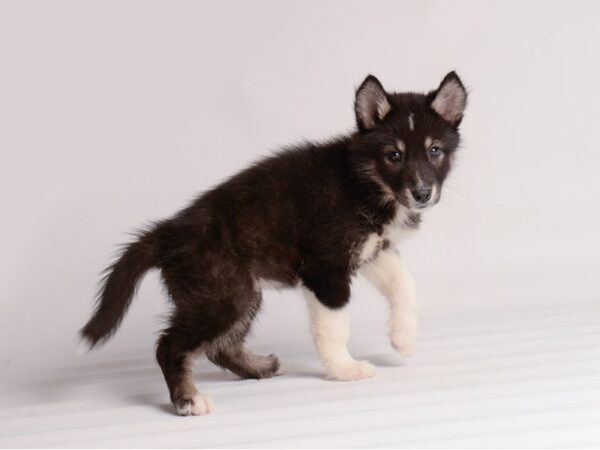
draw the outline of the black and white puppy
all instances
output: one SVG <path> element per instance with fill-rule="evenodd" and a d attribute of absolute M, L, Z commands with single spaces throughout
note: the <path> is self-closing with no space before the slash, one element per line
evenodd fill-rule
<path fill-rule="evenodd" d="M 277 357 L 252 354 L 243 343 L 261 304 L 261 289 L 267 283 L 302 288 L 308 304 L 312 332 L 318 355 L 329 377 L 338 380 L 356 380 L 375 375 L 375 367 L 366 361 L 355 361 L 348 351 L 349 327 L 348 310 L 351 279 L 360 270 L 390 302 L 390 342 L 399 352 L 410 353 L 417 329 L 414 284 L 394 246 L 419 227 L 422 212 L 438 202 L 460 140 L 458 131 L 468 96 L 458 76 L 453 71 L 445 76 L 438 89 L 426 94 L 386 92 L 376 77 L 368 76 L 356 91 L 355 106 L 357 129 L 354 133 L 321 144 L 304 144 L 284 150 L 249 167 L 201 196 L 172 218 L 156 223 L 138 236 L 137 240 L 127 245 L 117 261 L 108 268 L 99 293 L 94 315 L 80 332 L 84 343 L 90 348 L 106 340 L 118 328 L 142 275 L 151 268 L 158 268 L 174 308 L 168 327 L 161 333 L 156 354 L 176 410 L 181 415 L 208 414 L 213 408 L 210 398 L 198 392 L 192 381 L 191 364 L 195 355 L 205 354 L 210 361 L 245 378 L 266 378 L 281 374 Z"/>

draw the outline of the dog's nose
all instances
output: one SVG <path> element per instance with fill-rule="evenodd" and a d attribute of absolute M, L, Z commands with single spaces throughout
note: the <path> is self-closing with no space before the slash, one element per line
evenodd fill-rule
<path fill-rule="evenodd" d="M 418 188 L 411 191 L 412 195 L 417 202 L 420 203 L 427 203 L 431 198 L 432 192 L 432 188 L 430 187 L 420 187 L 422 188 Z"/>

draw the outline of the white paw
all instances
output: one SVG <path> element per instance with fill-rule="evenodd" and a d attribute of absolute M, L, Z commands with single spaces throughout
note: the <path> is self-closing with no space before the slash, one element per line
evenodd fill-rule
<path fill-rule="evenodd" d="M 418 327 L 416 319 L 411 320 L 407 320 L 402 323 L 391 331 L 390 336 L 392 346 L 403 356 L 410 356 L 414 351 L 415 343 Z"/>
<path fill-rule="evenodd" d="M 180 401 L 176 407 L 178 415 L 184 416 L 195 415 L 193 416 L 209 414 L 214 410 L 214 406 L 211 397 L 197 393 L 190 399 Z"/>
<path fill-rule="evenodd" d="M 328 378 L 341 381 L 353 381 L 373 377 L 376 372 L 376 367 L 366 361 L 356 361 L 352 360 L 329 371 Z"/>

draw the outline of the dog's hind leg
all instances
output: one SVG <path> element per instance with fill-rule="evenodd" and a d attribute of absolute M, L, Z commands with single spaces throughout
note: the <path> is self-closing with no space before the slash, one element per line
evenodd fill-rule
<path fill-rule="evenodd" d="M 249 331 L 252 322 L 260 306 L 261 300 L 260 292 L 256 292 L 254 298 L 248 302 L 249 307 L 243 317 L 237 322 L 225 333 L 217 338 L 206 346 L 206 354 L 210 361 L 217 365 L 234 373 L 242 378 L 251 378 L 255 379 L 268 378 L 284 373 L 280 370 L 280 364 L 278 358 L 274 355 L 263 356 L 254 354 L 244 347 L 244 341 Z"/>
<path fill-rule="evenodd" d="M 212 362 L 233 372 L 244 378 L 263 378 L 278 375 L 279 363 L 275 356 L 261 356 L 250 353 L 243 346 L 244 340 L 260 307 L 261 297 L 250 276 L 243 276 L 242 272 L 232 267 L 228 274 L 221 265 L 221 278 L 217 281 L 206 276 L 201 282 L 188 279 L 189 284 L 168 282 L 171 296 L 176 306 L 176 310 L 170 322 L 170 327 L 165 330 L 159 341 L 157 352 L 157 358 L 170 392 L 172 402 L 179 415 L 201 415 L 211 412 L 213 406 L 210 398 L 198 392 L 194 385 L 191 368 L 192 360 L 199 352 L 203 352 Z"/>
<path fill-rule="evenodd" d="M 203 415 L 209 413 L 213 410 L 212 400 L 207 396 L 200 393 L 196 388 L 193 381 L 192 365 L 195 351 L 200 344 L 194 335 L 185 333 L 184 329 L 173 326 L 163 332 L 158 343 L 156 355 L 169 390 L 171 400 L 178 414 L 183 416 L 192 415 Z"/>
<path fill-rule="evenodd" d="M 164 331 L 159 339 L 156 353 L 157 359 L 162 371 L 169 390 L 171 400 L 178 414 L 183 416 L 194 415 L 203 415 L 209 413 L 214 409 L 210 397 L 200 393 L 194 385 L 192 367 L 194 358 L 204 351 L 207 344 L 227 328 L 227 320 L 218 321 L 218 317 L 224 317 L 223 310 L 216 308 L 210 309 L 208 298 L 198 295 L 191 297 L 186 297 L 179 295 L 175 301 L 177 308 L 170 320 L 170 326 Z M 227 318 L 234 323 L 235 319 Z M 189 300 L 184 303 L 183 298 Z"/>
<path fill-rule="evenodd" d="M 273 354 L 265 356 L 253 354 L 246 349 L 242 344 L 234 348 L 207 353 L 208 358 L 215 364 L 234 373 L 242 378 L 248 378 L 255 379 L 268 378 L 283 374 L 280 370 L 280 364 L 278 358 Z"/>

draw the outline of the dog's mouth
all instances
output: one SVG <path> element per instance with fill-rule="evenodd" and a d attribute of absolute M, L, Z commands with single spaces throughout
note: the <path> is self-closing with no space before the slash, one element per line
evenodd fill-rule
<path fill-rule="evenodd" d="M 438 203 L 440 199 L 441 195 L 441 191 L 438 187 L 434 187 L 433 192 L 433 196 L 429 201 L 425 202 L 418 202 L 414 200 L 409 190 L 405 189 L 401 194 L 396 196 L 398 203 L 410 210 L 422 212 L 426 210 L 430 209 Z"/>
<path fill-rule="evenodd" d="M 434 207 L 437 203 L 437 201 L 432 201 L 425 204 L 414 204 L 409 206 L 408 209 L 410 210 L 422 212 L 430 209 Z"/>

